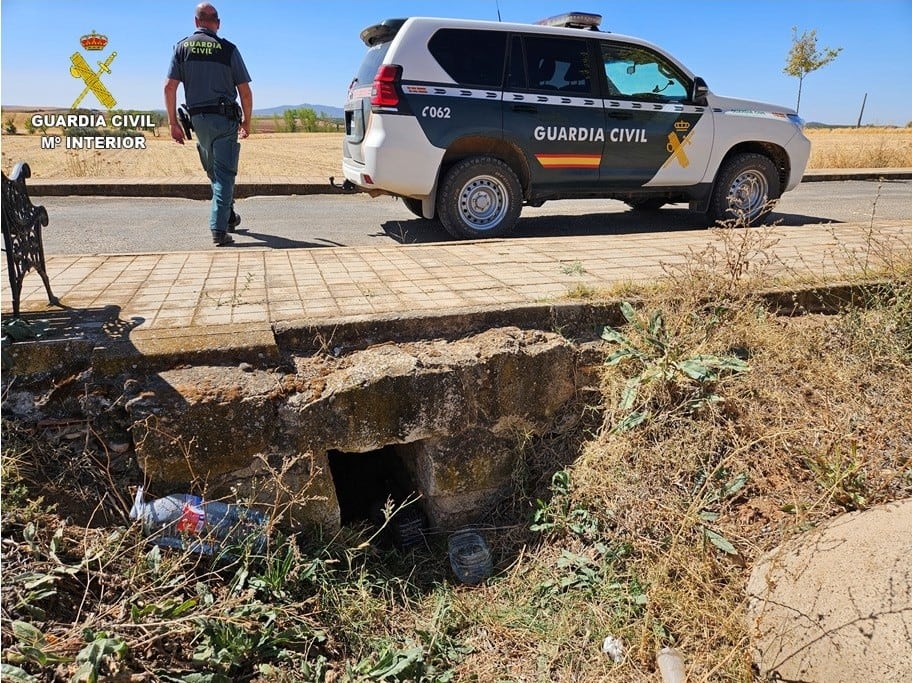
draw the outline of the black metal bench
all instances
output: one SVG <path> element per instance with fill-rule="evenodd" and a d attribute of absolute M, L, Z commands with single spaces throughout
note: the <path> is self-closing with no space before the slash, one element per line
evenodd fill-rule
<path fill-rule="evenodd" d="M 48 295 L 49 305 L 59 305 L 59 300 L 52 293 L 49 278 L 47 274 L 41 229 L 50 222 L 45 207 L 33 205 L 28 195 L 25 181 L 31 174 L 28 164 L 20 161 L 13 169 L 9 178 L 2 173 L 2 230 L 7 261 L 13 302 L 13 316 L 19 317 L 20 298 L 23 280 L 29 269 L 35 269 L 43 280 Z"/>

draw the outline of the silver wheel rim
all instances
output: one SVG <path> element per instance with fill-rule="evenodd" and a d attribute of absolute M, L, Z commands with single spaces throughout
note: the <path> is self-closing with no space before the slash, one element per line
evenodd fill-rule
<path fill-rule="evenodd" d="M 465 224 L 476 230 L 482 231 L 494 229 L 503 219 L 508 212 L 507 188 L 500 180 L 493 176 L 486 175 L 475 177 L 463 186 L 459 193 L 459 213 L 462 220 Z"/>
<path fill-rule="evenodd" d="M 728 195 L 729 209 L 738 216 L 752 218 L 761 212 L 767 201 L 769 190 L 766 176 L 760 171 L 751 169 L 742 172 L 731 183 Z"/>

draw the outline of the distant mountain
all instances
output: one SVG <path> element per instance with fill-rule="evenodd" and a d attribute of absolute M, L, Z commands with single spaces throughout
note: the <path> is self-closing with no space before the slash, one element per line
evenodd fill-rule
<path fill-rule="evenodd" d="M 852 127 L 852 126 L 836 124 L 830 124 L 819 122 L 811 121 L 805 123 L 805 128 L 822 128 L 826 129 L 835 128 L 841 128 Z"/>
<path fill-rule="evenodd" d="M 262 109 L 256 109 L 252 112 L 254 116 L 262 116 L 283 115 L 286 110 L 293 109 L 312 109 L 319 115 L 323 115 L 332 118 L 343 118 L 344 114 L 343 108 L 324 105 L 306 103 L 295 105 L 284 105 Z"/>

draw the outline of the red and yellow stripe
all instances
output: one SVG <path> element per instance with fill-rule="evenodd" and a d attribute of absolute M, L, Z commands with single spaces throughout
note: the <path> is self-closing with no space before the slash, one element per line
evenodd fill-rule
<path fill-rule="evenodd" d="M 535 154 L 535 157 L 542 166 L 549 169 L 572 168 L 581 168 L 594 169 L 599 167 L 601 162 L 601 154 Z"/>

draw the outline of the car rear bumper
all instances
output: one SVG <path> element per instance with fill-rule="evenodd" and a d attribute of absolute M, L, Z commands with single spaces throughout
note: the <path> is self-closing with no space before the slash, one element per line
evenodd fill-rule
<path fill-rule="evenodd" d="M 436 183 L 438 170 L 445 151 L 430 144 L 414 116 L 373 114 L 370 118 L 367 133 L 358 147 L 363 164 L 348 156 L 343 156 L 342 168 L 346 179 L 367 190 L 412 197 L 425 197 L 431 194 Z"/>

